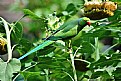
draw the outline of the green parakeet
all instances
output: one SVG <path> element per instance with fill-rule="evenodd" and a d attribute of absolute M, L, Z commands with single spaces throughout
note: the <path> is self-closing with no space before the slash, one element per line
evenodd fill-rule
<path fill-rule="evenodd" d="M 79 19 L 71 21 L 65 23 L 56 30 L 53 34 L 53 35 L 45 39 L 48 40 L 59 40 L 64 39 L 71 38 L 77 35 L 86 25 L 90 25 L 91 23 L 90 24 L 90 19 L 86 17 L 84 17 Z"/>
<path fill-rule="evenodd" d="M 52 35 L 46 38 L 44 42 L 30 51 L 25 54 L 19 58 L 18 59 L 20 60 L 33 53 L 41 49 L 42 49 L 47 46 L 53 43 L 57 40 L 61 40 L 74 37 L 75 36 L 87 25 L 88 25 L 92 24 L 90 23 L 90 19 L 86 17 L 84 17 L 71 21 L 69 21 L 60 26 L 57 30 L 56 29 L 54 33 L 52 33 Z"/>

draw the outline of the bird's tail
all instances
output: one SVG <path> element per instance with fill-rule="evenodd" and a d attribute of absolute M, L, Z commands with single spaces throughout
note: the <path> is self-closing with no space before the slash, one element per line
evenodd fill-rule
<path fill-rule="evenodd" d="M 18 59 L 20 60 L 35 52 L 39 50 L 44 48 L 45 47 L 53 43 L 54 43 L 54 41 L 48 40 L 44 42 L 38 46 L 28 52 L 19 58 Z"/>

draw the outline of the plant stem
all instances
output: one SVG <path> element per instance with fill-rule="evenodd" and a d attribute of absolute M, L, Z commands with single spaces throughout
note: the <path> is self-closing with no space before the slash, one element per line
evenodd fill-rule
<path fill-rule="evenodd" d="M 26 68 L 21 72 L 23 72 L 37 65 L 38 63 L 39 62 L 35 63 L 35 64 L 30 66 Z M 16 74 L 16 77 L 12 80 L 15 81 L 20 74 L 20 72 L 17 76 Z"/>
<path fill-rule="evenodd" d="M 8 24 L 2 17 L 0 17 L 2 20 L 5 28 L 7 40 L 7 46 L 8 54 L 8 58 L 7 62 L 9 62 L 12 58 L 12 53 L 11 44 L 10 33 L 9 29 Z"/>
<path fill-rule="evenodd" d="M 70 53 L 70 56 L 72 64 L 74 77 L 74 80 L 77 81 L 76 69 L 75 68 L 74 61 L 74 57 L 72 53 Z"/>
<path fill-rule="evenodd" d="M 75 57 L 78 51 L 82 46 L 80 45 L 76 50 L 74 54 L 74 58 Z"/>
<path fill-rule="evenodd" d="M 22 16 L 15 22 L 14 26 L 23 18 L 26 16 L 24 15 Z"/>
<path fill-rule="evenodd" d="M 44 69 L 46 76 L 45 74 L 46 81 L 49 81 L 49 75 L 48 77 L 49 73 L 48 69 Z"/>
<path fill-rule="evenodd" d="M 113 45 L 104 51 L 103 54 L 107 53 L 107 52 L 117 45 L 119 44 L 117 43 Z"/>
<path fill-rule="evenodd" d="M 98 37 L 96 37 L 95 40 L 95 48 L 96 46 L 95 53 L 95 61 L 99 60 L 100 59 L 99 50 Z"/>
<path fill-rule="evenodd" d="M 21 19 L 25 17 L 25 15 L 21 16 L 11 27 L 11 24 L 8 23 L 11 28 L 10 31 L 11 34 L 11 32 L 15 26 Z"/>
<path fill-rule="evenodd" d="M 77 81 L 76 69 L 75 68 L 74 61 L 74 57 L 71 45 L 71 40 L 69 40 L 69 51 L 71 60 L 71 64 L 73 69 L 74 79 L 74 81 Z"/>
<path fill-rule="evenodd" d="M 73 77 L 68 73 L 64 71 L 64 73 L 68 75 L 71 79 L 73 81 L 74 81 Z"/>
<path fill-rule="evenodd" d="M 72 52 L 72 49 L 69 49 L 70 56 L 71 60 L 71 64 L 73 69 L 74 79 L 74 81 L 77 81 L 76 68 L 75 70 L 74 60 L 74 56 Z"/>

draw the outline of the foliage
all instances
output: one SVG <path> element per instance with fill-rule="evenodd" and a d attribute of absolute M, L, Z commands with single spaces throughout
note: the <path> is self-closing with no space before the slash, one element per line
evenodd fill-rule
<path fill-rule="evenodd" d="M 20 60 L 16 59 L 13 58 L 9 63 L 5 62 L 1 59 L 0 60 L 0 67 L 1 65 L 0 74 L 0 80 L 3 81 L 12 81 L 13 72 L 14 73 L 18 73 L 16 72 L 20 71 L 21 65 Z"/>
<path fill-rule="evenodd" d="M 121 12 L 120 8 L 115 11 L 115 12 L 114 16 L 99 20 L 91 20 L 92 23 L 90 27 L 86 27 L 75 37 L 69 40 L 58 40 L 54 42 L 49 42 L 48 40 L 46 44 L 43 44 L 45 38 L 46 38 L 52 34 L 58 27 L 64 23 L 69 20 L 73 20 L 78 18 L 79 10 L 80 12 L 80 6 L 82 9 L 84 2 L 85 1 L 77 0 L 74 3 L 73 0 L 69 1 L 73 3 L 68 3 L 67 7 L 63 8 L 64 4 L 63 3 L 67 4 L 67 2 L 65 2 L 61 3 L 62 0 L 59 1 L 55 0 L 51 0 L 46 3 L 42 4 L 43 8 L 38 9 L 41 5 L 37 5 L 42 1 L 43 2 L 46 0 L 35 0 L 35 2 L 38 2 L 35 9 L 32 5 L 33 5 L 31 1 L 30 0 L 30 5 L 26 6 L 32 10 L 26 9 L 23 10 L 24 14 L 25 15 L 21 18 L 29 17 L 31 19 L 30 22 L 26 23 L 17 21 L 12 23 L 9 23 L 6 21 L 1 20 L 0 25 L 0 33 L 1 37 L 6 38 L 8 38 L 3 34 L 7 34 L 5 28 L 4 30 L 5 22 L 6 22 L 9 28 L 11 35 L 12 46 L 16 45 L 16 47 L 12 49 L 11 47 L 12 52 L 13 51 L 17 51 L 20 56 L 24 55 L 25 54 L 32 49 L 40 44 L 41 44 L 39 48 L 37 48 L 36 52 L 33 53 L 27 57 L 23 59 L 23 57 L 20 61 L 16 58 L 13 58 L 12 57 L 10 61 L 5 62 L 2 60 L 0 60 L 0 80 L 3 81 L 16 81 L 24 80 L 25 81 L 79 81 L 86 81 L 95 79 L 101 81 L 119 80 L 121 75 L 120 70 L 121 72 L 121 55 L 120 51 L 121 51 L 120 47 L 121 41 L 121 16 Z M 60 10 L 48 10 L 50 6 L 54 5 L 54 3 L 56 3 L 55 5 L 59 4 L 61 6 L 57 6 L 60 8 Z M 105 41 L 105 38 L 111 38 L 112 40 L 111 44 L 106 45 L 104 41 Z M 27 29 L 29 29 L 29 33 L 24 32 L 24 27 L 28 27 L 26 26 L 31 27 Z M 40 11 L 38 12 L 44 11 L 40 16 L 37 14 L 36 10 Z M 28 34 L 32 35 L 33 39 L 29 38 Z M 118 0 L 111 0 L 113 1 L 117 1 L 121 2 Z M 47 10 L 50 13 L 46 13 Z M 12 74 L 15 73 L 18 72 L 17 74 Z M 109 40 L 106 42 L 110 42 Z M 47 4 L 48 6 L 44 5 Z M 21 65 L 20 63 L 21 60 Z M 21 71 L 20 69 L 21 66 Z M 120 7 L 120 3 L 119 6 Z"/>

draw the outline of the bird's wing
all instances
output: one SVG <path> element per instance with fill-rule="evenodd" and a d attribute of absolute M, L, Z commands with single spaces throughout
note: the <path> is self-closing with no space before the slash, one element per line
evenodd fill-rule
<path fill-rule="evenodd" d="M 69 21 L 65 23 L 57 29 L 54 33 L 54 34 L 58 32 L 59 31 L 63 30 L 63 32 L 66 32 L 73 28 L 76 24 L 77 26 L 78 21 L 76 20 L 72 20 L 74 21 Z"/>
<path fill-rule="evenodd" d="M 58 40 L 71 37 L 75 36 L 77 33 L 77 26 L 73 27 L 75 28 L 68 29 L 70 30 L 66 32 L 63 32 L 63 30 L 61 30 L 54 35 L 55 36 L 49 37 L 52 39 L 57 39 Z"/>
<path fill-rule="evenodd" d="M 72 20 L 74 21 L 68 22 L 68 24 L 63 30 L 64 33 L 69 31 L 77 25 L 78 25 L 78 21 L 76 20 Z"/>

